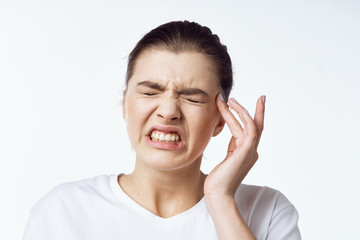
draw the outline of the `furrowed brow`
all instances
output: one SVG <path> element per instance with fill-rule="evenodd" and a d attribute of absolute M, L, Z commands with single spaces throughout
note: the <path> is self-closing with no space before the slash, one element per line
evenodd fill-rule
<path fill-rule="evenodd" d="M 204 96 L 207 97 L 209 96 L 206 92 L 200 89 L 194 88 L 187 88 L 185 89 L 184 89 L 180 91 L 179 92 L 180 95 L 195 95 L 199 94 Z"/>
<path fill-rule="evenodd" d="M 144 81 L 137 83 L 137 86 L 144 86 L 160 91 L 164 91 L 165 89 L 165 87 L 155 82 L 147 81 Z"/>

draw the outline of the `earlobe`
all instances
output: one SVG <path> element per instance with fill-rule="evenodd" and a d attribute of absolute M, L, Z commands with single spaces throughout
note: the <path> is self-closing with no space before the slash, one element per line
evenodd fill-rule
<path fill-rule="evenodd" d="M 126 110 L 125 97 L 122 102 L 122 112 L 123 118 L 126 122 Z"/>
<path fill-rule="evenodd" d="M 214 129 L 212 136 L 214 137 L 216 136 L 223 130 L 225 123 L 224 118 L 223 120 L 222 116 L 219 116 L 219 119 L 217 124 L 215 128 Z"/>

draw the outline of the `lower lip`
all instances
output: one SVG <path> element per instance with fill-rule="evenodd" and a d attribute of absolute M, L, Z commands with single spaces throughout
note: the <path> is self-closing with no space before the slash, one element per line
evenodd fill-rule
<path fill-rule="evenodd" d="M 150 136 L 146 136 L 145 139 L 147 144 L 148 144 L 152 147 L 159 149 L 170 150 L 179 150 L 183 148 L 184 147 L 184 143 L 185 142 L 181 141 L 177 144 L 164 142 L 159 141 L 155 141 L 151 140 Z"/>

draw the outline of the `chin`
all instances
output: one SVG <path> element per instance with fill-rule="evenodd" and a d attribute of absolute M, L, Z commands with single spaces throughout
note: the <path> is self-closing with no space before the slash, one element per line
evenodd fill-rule
<path fill-rule="evenodd" d="M 188 167 L 188 166 L 192 165 L 200 167 L 202 155 L 198 157 L 194 157 L 184 156 L 185 155 L 179 156 L 180 155 L 174 156 L 174 154 L 173 153 L 164 151 L 163 153 L 153 153 L 151 157 L 148 156 L 151 154 L 145 154 L 146 157 L 137 156 L 137 161 L 141 161 L 144 164 L 149 168 L 160 171 L 173 171 Z"/>
<path fill-rule="evenodd" d="M 142 161 L 147 167 L 155 170 L 164 171 L 170 171 L 178 169 L 185 165 L 187 165 L 186 163 L 173 157 L 167 157 L 162 154 L 160 155 L 162 156 L 155 156 L 143 158 L 144 159 L 138 158 L 137 161 Z"/>

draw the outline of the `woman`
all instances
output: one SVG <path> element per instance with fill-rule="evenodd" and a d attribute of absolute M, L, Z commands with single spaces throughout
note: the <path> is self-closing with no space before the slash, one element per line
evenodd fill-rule
<path fill-rule="evenodd" d="M 24 239 L 280 239 L 300 239 L 297 223 L 298 216 L 295 208 L 280 192 L 269 188 L 240 184 L 258 158 L 257 149 L 263 128 L 265 103 L 265 96 L 258 98 L 254 120 L 248 113 L 234 98 L 228 99 L 232 84 L 232 74 L 231 61 L 225 46 L 220 43 L 219 38 L 206 27 L 185 21 L 164 24 L 146 34 L 138 43 L 130 54 L 123 103 L 123 116 L 126 122 L 128 134 L 136 155 L 136 165 L 133 173 L 97 177 L 77 182 L 64 184 L 55 188 L 36 204 L 32 210 L 25 233 Z M 233 136 L 231 137 L 226 158 L 207 176 L 200 171 L 202 155 L 211 137 L 220 134 L 226 122 Z M 229 109 L 227 103 L 238 115 L 243 123 L 243 128 Z"/>

